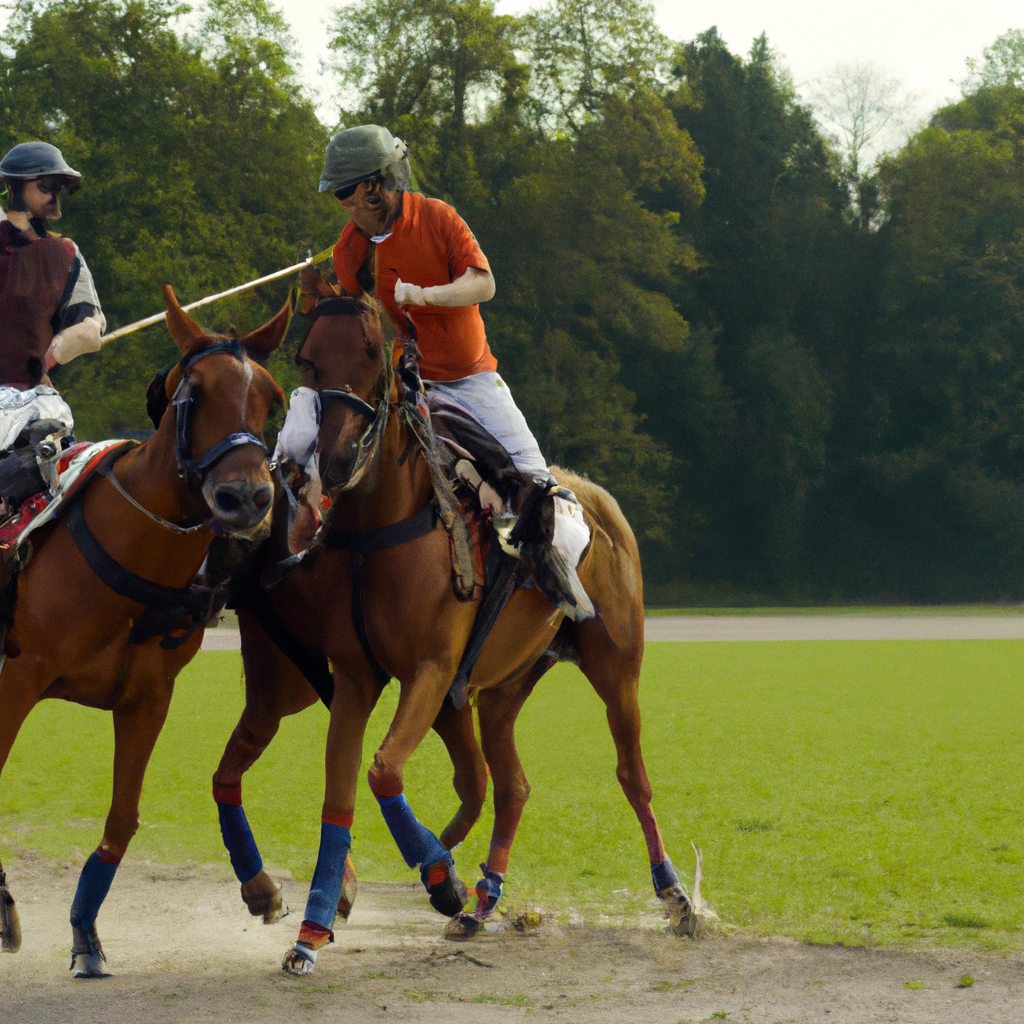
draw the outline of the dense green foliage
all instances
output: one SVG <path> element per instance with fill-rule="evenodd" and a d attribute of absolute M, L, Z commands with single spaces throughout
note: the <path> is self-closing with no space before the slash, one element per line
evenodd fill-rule
<path fill-rule="evenodd" d="M 645 750 L 656 810 L 670 855 L 682 873 L 693 871 L 692 841 L 704 851 L 703 895 L 729 926 L 817 942 L 943 944 L 1020 950 L 1024 936 L 1024 904 L 1020 884 L 1023 785 L 1017 768 L 1023 736 L 1018 642 L 876 642 L 648 644 L 641 684 Z M 532 788 L 510 864 L 506 894 L 510 902 L 534 901 L 560 921 L 573 915 L 630 925 L 658 916 L 640 828 L 615 779 L 615 755 L 601 702 L 576 668 L 558 665 L 525 704 L 516 733 Z M 98 841 L 110 794 L 112 735 L 109 713 L 48 700 L 33 710 L 14 747 L 0 798 L 0 828 L 10 839 L 3 857 L 13 887 L 22 849 L 80 864 Z M 237 653 L 202 653 L 184 671 L 146 778 L 139 829 L 128 857 L 167 863 L 227 863 L 208 782 L 244 700 Z M 245 778 L 246 810 L 266 862 L 308 881 L 315 863 L 322 790 L 308 779 L 323 747 L 328 715 L 319 705 L 285 721 L 273 745 Z M 412 882 L 362 776 L 357 798 L 353 854 L 362 880 Z M 423 821 L 438 829 L 455 809 L 450 762 L 433 733 L 406 767 L 406 793 Z M 461 875 L 471 885 L 488 846 L 490 812 L 455 854 Z M 398 695 L 387 689 L 368 729 L 364 766 L 386 731 Z M 64 876 L 69 902 L 74 878 Z"/>
<path fill-rule="evenodd" d="M 645 0 L 551 0 L 524 16 L 497 15 L 492 0 L 358 0 L 336 11 L 332 33 L 340 124 L 382 122 L 410 143 L 418 185 L 458 206 L 492 261 L 499 292 L 485 310 L 491 344 L 548 458 L 588 474 L 616 493 L 642 541 L 649 595 L 656 600 L 1018 600 L 1024 597 L 1024 249 L 1024 32 L 1009 31 L 986 50 L 959 102 L 934 114 L 932 124 L 854 183 L 763 37 L 742 57 L 730 52 L 713 29 L 684 44 L 664 39 Z M 36 136 L 55 141 L 87 175 L 85 189 L 69 201 L 63 228 L 83 246 L 113 325 L 159 309 L 159 283 L 169 279 L 188 300 L 276 269 L 329 245 L 343 222 L 337 203 L 314 192 L 328 131 L 299 87 L 282 19 L 264 0 L 207 0 L 181 35 L 183 5 L 164 0 L 20 0 L 0 54 L 1 145 Z M 145 428 L 141 385 L 174 351 L 155 329 L 58 372 L 87 436 Z M 285 286 L 211 309 L 206 322 L 251 327 L 282 299 Z M 273 365 L 285 387 L 292 383 L 284 352 Z"/>

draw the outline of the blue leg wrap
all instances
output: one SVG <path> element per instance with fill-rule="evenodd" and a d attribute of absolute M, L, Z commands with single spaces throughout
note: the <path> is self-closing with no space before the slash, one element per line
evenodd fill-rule
<path fill-rule="evenodd" d="M 430 865 L 444 858 L 448 853 L 433 833 L 418 822 L 403 793 L 397 796 L 378 800 L 385 821 L 407 865 L 412 868 L 421 865 Z"/>
<path fill-rule="evenodd" d="M 678 876 L 670 860 L 667 856 L 662 862 L 651 867 L 652 876 L 655 892 L 659 893 L 676 885 L 679 884 Z"/>
<path fill-rule="evenodd" d="M 476 884 L 475 891 L 478 901 L 474 916 L 482 920 L 488 918 L 494 911 L 502 895 L 504 874 L 487 870 L 486 864 L 479 864 L 484 876 Z"/>
<path fill-rule="evenodd" d="M 217 802 L 217 805 L 223 842 L 228 851 L 231 865 L 239 881 L 244 883 L 252 879 L 262 870 L 263 864 L 258 848 L 242 807 Z"/>
<path fill-rule="evenodd" d="M 82 870 L 71 910 L 71 925 L 87 931 L 93 927 L 100 908 L 110 888 L 118 866 L 102 860 L 98 852 L 94 852 L 89 857 Z"/>
<path fill-rule="evenodd" d="M 321 823 L 321 837 L 318 857 L 305 910 L 305 919 L 332 931 L 344 880 L 346 862 L 351 846 L 351 834 L 348 828 L 325 822 Z"/>

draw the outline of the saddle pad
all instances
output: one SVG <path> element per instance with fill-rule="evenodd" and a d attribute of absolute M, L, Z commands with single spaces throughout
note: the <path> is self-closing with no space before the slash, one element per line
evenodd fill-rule
<path fill-rule="evenodd" d="M 57 481 L 54 496 L 39 513 L 32 518 L 17 536 L 14 546 L 19 546 L 26 541 L 32 532 L 57 518 L 63 511 L 70 499 L 78 493 L 89 480 L 104 457 L 115 448 L 127 445 L 137 445 L 135 441 L 115 439 L 95 443 L 83 442 L 73 445 L 57 459 Z"/>

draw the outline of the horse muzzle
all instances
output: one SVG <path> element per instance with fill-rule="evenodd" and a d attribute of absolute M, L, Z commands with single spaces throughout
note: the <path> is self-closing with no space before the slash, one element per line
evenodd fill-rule
<path fill-rule="evenodd" d="M 254 480 L 237 479 L 222 481 L 208 480 L 203 487 L 204 497 L 214 517 L 233 533 L 254 531 L 269 517 L 272 508 L 273 490 L 270 480 Z"/>

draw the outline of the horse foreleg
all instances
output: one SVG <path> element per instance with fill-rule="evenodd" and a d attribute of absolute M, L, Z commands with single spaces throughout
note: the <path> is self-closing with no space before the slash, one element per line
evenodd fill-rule
<path fill-rule="evenodd" d="M 113 796 L 101 843 L 86 861 L 79 880 L 70 915 L 73 937 L 71 969 L 75 978 L 93 978 L 109 976 L 102 966 L 106 959 L 96 930 L 96 918 L 115 876 L 118 867 L 139 824 L 139 802 L 146 768 L 167 713 L 170 697 L 169 691 L 165 699 L 146 706 L 134 705 L 126 709 L 118 708 L 113 711 L 115 744 Z"/>
<path fill-rule="evenodd" d="M 37 700 L 28 688 L 13 685 L 10 677 L 14 674 L 8 665 L 7 678 L 3 681 L 9 685 L 0 685 L 0 704 L 5 712 L 0 720 L 0 774 L 2 771 L 21 726 Z M 3 952 L 14 953 L 20 949 L 22 940 L 20 920 L 15 902 L 6 884 L 6 873 L 0 861 L 0 948 Z"/>
<path fill-rule="evenodd" d="M 487 765 L 474 731 L 473 710 L 469 702 L 460 710 L 456 710 L 452 702 L 446 699 L 433 724 L 434 730 L 444 742 L 454 769 L 453 786 L 460 800 L 460 806 L 440 836 L 440 844 L 449 851 L 463 841 L 480 816 L 487 791 Z"/>
<path fill-rule="evenodd" d="M 262 754 L 276 735 L 283 717 L 300 711 L 318 701 L 315 692 L 295 666 L 273 643 L 248 612 L 242 607 L 239 613 L 246 682 L 246 705 L 226 747 L 212 781 L 222 836 L 233 869 L 240 884 L 242 898 L 252 916 L 262 917 L 265 924 L 272 924 L 288 914 L 279 885 L 265 872 L 258 847 L 243 808 L 242 795 L 242 777 Z M 346 918 L 354 896 L 354 884 L 345 905 Z"/>
<path fill-rule="evenodd" d="M 368 720 L 379 695 L 379 690 L 375 682 L 365 686 L 356 685 L 336 671 L 334 696 L 326 749 L 326 782 L 318 857 L 307 900 L 304 917 L 295 946 L 286 953 L 281 967 L 289 973 L 303 975 L 312 974 L 319 949 L 334 939 L 333 925 L 341 904 L 350 866 L 351 834 L 363 737 Z"/>
<path fill-rule="evenodd" d="M 288 911 L 283 902 L 279 886 L 263 869 L 263 862 L 243 808 L 242 793 L 242 776 L 260 756 L 278 730 L 280 718 L 258 723 L 264 728 L 254 728 L 247 722 L 248 708 L 243 713 L 229 740 L 213 780 L 213 798 L 216 803 L 223 842 L 228 852 L 231 865 L 241 886 L 241 894 L 251 916 L 262 916 L 265 924 L 271 924 L 285 916 Z"/>
<path fill-rule="evenodd" d="M 424 738 L 437 714 L 443 701 L 448 676 L 436 666 L 424 667 L 412 683 L 403 685 L 394 719 L 368 773 L 369 784 L 400 852 L 409 867 L 418 867 L 432 907 L 448 918 L 460 912 L 466 901 L 466 889 L 456 874 L 452 855 L 434 834 L 418 821 L 404 794 L 403 773 L 405 763 Z"/>

